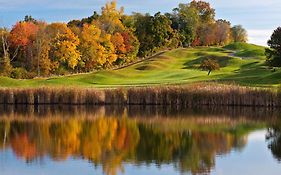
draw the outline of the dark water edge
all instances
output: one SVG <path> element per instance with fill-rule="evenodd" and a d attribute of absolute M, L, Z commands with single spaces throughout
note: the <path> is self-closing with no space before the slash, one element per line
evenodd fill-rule
<path fill-rule="evenodd" d="M 27 105 L 20 104 L 16 105 L 0 105 L 0 117 L 32 117 L 48 117 L 52 116 L 69 117 L 118 117 L 141 118 L 153 118 L 157 117 L 168 118 L 178 118 L 199 117 L 215 117 L 217 118 L 222 117 L 234 118 L 232 119 L 240 118 L 244 118 L 261 120 L 265 120 L 269 121 L 281 118 L 281 108 L 253 107 L 223 106 L 225 107 L 215 106 L 185 107 L 181 106 L 165 105 Z"/>

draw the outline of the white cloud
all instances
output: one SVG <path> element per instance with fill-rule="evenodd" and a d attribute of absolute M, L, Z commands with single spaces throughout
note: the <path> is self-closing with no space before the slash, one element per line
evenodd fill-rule
<path fill-rule="evenodd" d="M 248 138 L 249 141 L 264 141 L 265 139 L 265 138 L 267 131 L 265 130 L 260 130 L 256 131 L 250 134 Z"/>
<path fill-rule="evenodd" d="M 269 39 L 273 31 L 274 30 L 268 29 L 252 29 L 248 30 L 248 33 L 249 43 L 253 43 L 258 45 L 267 46 L 267 42 Z"/>

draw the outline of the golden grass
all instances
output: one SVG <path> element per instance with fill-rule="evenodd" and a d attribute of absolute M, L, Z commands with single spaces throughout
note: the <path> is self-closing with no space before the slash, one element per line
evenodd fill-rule
<path fill-rule="evenodd" d="M 193 84 L 195 85 L 179 86 L 151 87 L 141 87 L 118 89 L 96 89 L 90 88 L 86 89 L 82 88 L 49 88 L 45 87 L 41 88 L 19 89 L 0 89 L 0 103 L 3 104 L 52 104 L 81 105 L 89 104 L 90 105 L 168 105 L 189 107 L 193 107 L 205 105 L 210 106 L 254 106 L 277 107 L 281 106 L 281 92 L 267 89 L 243 87 L 239 86 L 231 85 L 205 84 Z"/>

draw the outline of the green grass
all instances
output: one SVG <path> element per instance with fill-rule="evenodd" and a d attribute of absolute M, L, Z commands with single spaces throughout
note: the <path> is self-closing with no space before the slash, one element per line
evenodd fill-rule
<path fill-rule="evenodd" d="M 265 65 L 264 47 L 250 44 L 240 43 L 235 43 L 222 48 L 218 47 L 207 47 L 189 48 L 185 49 L 181 48 L 169 51 L 159 56 L 153 58 L 125 68 L 117 70 L 111 70 L 101 71 L 94 73 L 76 75 L 68 76 L 27 80 L 15 80 L 8 78 L 0 77 L 0 87 L 27 87 L 50 86 L 56 86 L 95 87 L 144 86 L 148 85 L 177 84 L 185 84 L 197 82 L 206 82 L 213 81 L 221 83 L 233 83 L 247 86 L 270 87 L 278 86 L 281 82 L 281 70 L 278 69 L 274 72 Z M 208 58 L 217 59 L 221 66 L 219 71 L 212 72 L 210 76 L 207 76 L 207 71 L 202 71 L 198 68 L 202 60 Z"/>

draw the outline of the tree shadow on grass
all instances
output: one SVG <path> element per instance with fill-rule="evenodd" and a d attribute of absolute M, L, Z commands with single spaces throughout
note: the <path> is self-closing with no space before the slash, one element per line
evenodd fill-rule
<path fill-rule="evenodd" d="M 201 56 L 196 59 L 189 61 L 188 61 L 183 64 L 185 66 L 181 69 L 190 69 L 199 68 L 199 67 L 202 62 L 203 61 L 207 59 L 212 59 L 216 60 L 219 64 L 221 68 L 228 66 L 230 61 L 234 59 L 235 59 L 235 58 L 228 56 L 222 56 L 214 55 L 204 54 L 204 56 L 201 55 Z M 202 53 L 197 53 L 200 54 Z"/>
<path fill-rule="evenodd" d="M 218 78 L 218 81 L 231 81 L 235 82 L 239 84 L 251 85 L 255 86 L 256 85 L 267 85 L 280 84 L 281 82 L 281 78 L 280 80 L 281 75 L 281 71 L 273 72 L 268 68 L 263 66 L 258 66 L 258 64 L 254 62 L 246 65 L 241 66 L 241 68 L 240 69 L 235 71 L 234 74 L 224 76 L 220 78 Z"/>

